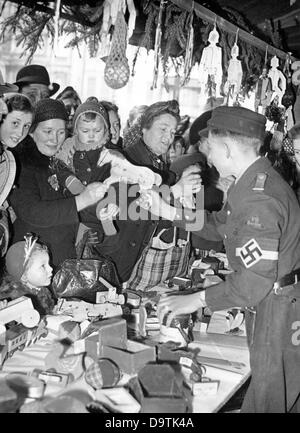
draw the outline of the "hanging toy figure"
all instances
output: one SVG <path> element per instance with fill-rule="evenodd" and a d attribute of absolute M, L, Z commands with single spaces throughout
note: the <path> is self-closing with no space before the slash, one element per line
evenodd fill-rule
<path fill-rule="evenodd" d="M 221 48 L 216 45 L 219 40 L 219 35 L 215 25 L 213 29 L 210 33 L 208 38 L 209 44 L 208 46 L 204 48 L 199 66 L 199 75 L 200 85 L 201 91 L 205 91 L 206 88 L 209 92 L 209 88 L 206 87 L 208 83 L 209 81 L 213 86 L 215 85 L 216 92 L 215 96 L 216 98 L 220 97 L 220 89 L 222 81 L 222 52 Z"/>
<path fill-rule="evenodd" d="M 294 125 L 293 109 L 294 103 L 295 105 L 296 98 L 292 83 L 291 60 L 290 55 L 291 57 L 291 53 L 288 53 L 286 59 L 285 65 L 283 71 L 283 72 L 287 78 L 287 81 L 286 90 L 282 98 L 282 104 L 286 109 L 285 115 L 286 119 L 286 127 L 287 131 L 291 129 Z"/>
<path fill-rule="evenodd" d="M 239 48 L 236 42 L 231 49 L 231 59 L 229 63 L 228 70 L 228 75 L 227 80 L 224 87 L 224 91 L 227 96 L 227 105 L 232 106 L 237 104 L 237 99 L 241 86 L 242 79 L 243 73 L 242 68 L 241 61 L 237 59 L 239 52 Z"/>
<path fill-rule="evenodd" d="M 259 113 L 264 115 L 266 110 L 266 108 L 270 103 L 272 95 L 272 82 L 268 75 L 267 65 L 264 65 L 262 72 L 256 84 L 255 91 L 255 111 Z"/>
<path fill-rule="evenodd" d="M 285 92 L 286 88 L 286 79 L 284 75 L 281 70 L 278 69 L 279 63 L 278 57 L 277 56 L 273 56 L 271 60 L 271 69 L 269 70 L 268 77 L 271 77 L 270 78 L 272 82 L 272 87 L 273 93 L 271 98 L 271 102 L 276 101 L 278 106 L 282 106 L 282 98 Z"/>

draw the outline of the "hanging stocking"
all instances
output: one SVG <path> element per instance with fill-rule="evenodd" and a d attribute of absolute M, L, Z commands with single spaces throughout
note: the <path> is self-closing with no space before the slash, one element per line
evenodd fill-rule
<path fill-rule="evenodd" d="M 61 0 L 56 0 L 55 5 L 54 25 L 54 37 L 53 50 L 54 56 L 56 56 L 58 47 L 59 22 L 60 14 Z"/>
<path fill-rule="evenodd" d="M 219 39 L 219 35 L 215 25 L 213 29 L 210 33 L 208 39 L 209 45 L 203 49 L 201 60 L 199 66 L 199 75 L 201 91 L 205 91 L 207 83 L 209 78 L 211 83 L 213 83 L 216 87 L 216 97 L 220 97 L 220 89 L 222 81 L 222 52 L 221 47 L 215 46 Z"/>
<path fill-rule="evenodd" d="M 157 87 L 157 83 L 159 67 L 159 61 L 161 53 L 161 43 L 162 29 L 161 31 L 162 23 L 162 17 L 164 5 L 166 3 L 165 0 L 161 0 L 160 3 L 159 13 L 158 20 L 155 37 L 154 56 L 154 65 L 153 78 L 153 82 L 151 87 L 151 91 Z"/>
<path fill-rule="evenodd" d="M 194 12 L 193 7 L 192 8 L 189 19 L 189 29 L 187 39 L 187 44 L 186 48 L 184 66 L 184 70 L 183 77 L 181 85 L 183 86 L 187 84 L 189 80 L 192 66 L 192 60 L 194 45 L 194 35 L 193 20 L 193 16 Z"/>
<path fill-rule="evenodd" d="M 125 86 L 129 79 L 130 71 L 127 58 L 126 59 L 127 36 L 127 27 L 124 16 L 123 12 L 119 10 L 112 39 L 111 50 L 106 62 L 104 73 L 104 78 L 107 85 L 113 89 L 117 89 Z"/>

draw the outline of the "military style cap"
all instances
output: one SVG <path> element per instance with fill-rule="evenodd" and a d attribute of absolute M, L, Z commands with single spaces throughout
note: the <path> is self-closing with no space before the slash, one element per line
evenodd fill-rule
<path fill-rule="evenodd" d="M 265 116 L 243 107 L 233 107 L 221 106 L 214 109 L 211 118 L 207 121 L 208 130 L 217 129 L 223 129 L 229 131 L 239 133 L 251 137 L 255 138 L 264 139 L 266 131 L 265 130 L 266 118 Z"/>
<path fill-rule="evenodd" d="M 195 119 L 190 128 L 189 133 L 189 140 L 191 145 L 195 144 L 199 141 L 200 137 L 200 136 L 207 137 L 208 135 L 208 129 L 207 125 L 208 121 L 211 117 L 212 113 L 212 110 L 208 110 Z"/>

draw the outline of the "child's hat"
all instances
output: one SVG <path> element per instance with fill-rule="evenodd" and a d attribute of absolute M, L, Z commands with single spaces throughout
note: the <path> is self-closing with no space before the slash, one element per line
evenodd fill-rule
<path fill-rule="evenodd" d="M 7 252 L 6 257 L 6 267 L 8 274 L 18 281 L 20 281 L 26 269 L 29 259 L 34 251 L 37 249 L 37 246 L 42 247 L 38 244 L 36 244 L 38 238 L 30 234 L 26 234 L 28 235 L 24 236 L 25 241 L 21 241 L 17 242 L 10 247 Z"/>
<path fill-rule="evenodd" d="M 106 110 L 100 102 L 98 102 L 96 98 L 92 99 L 93 98 L 89 98 L 89 100 L 79 105 L 75 112 L 73 120 L 73 126 L 74 130 L 75 130 L 78 119 L 82 114 L 87 113 L 95 113 L 101 116 L 108 130 L 109 128 L 109 119 L 108 114 Z"/>

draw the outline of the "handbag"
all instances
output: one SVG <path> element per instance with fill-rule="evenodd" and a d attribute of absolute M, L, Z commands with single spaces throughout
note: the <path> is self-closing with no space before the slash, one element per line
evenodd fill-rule
<path fill-rule="evenodd" d="M 96 292 L 107 291 L 108 287 L 98 280 L 100 276 L 118 290 L 117 293 L 121 293 L 121 286 L 114 263 L 106 257 L 99 256 L 97 259 L 93 258 L 87 258 L 67 259 L 60 265 L 53 279 L 52 286 L 53 291 L 57 298 L 77 298 L 92 303 L 96 303 Z M 84 236 L 86 242 L 88 234 L 86 233 Z M 83 250 L 82 248 L 81 255 Z"/>
<path fill-rule="evenodd" d="M 135 266 L 129 279 L 126 283 L 127 289 L 144 291 L 162 283 L 175 277 L 182 276 L 186 274 L 188 268 L 190 249 L 190 232 L 187 232 L 187 239 L 182 246 L 177 245 L 178 228 L 174 226 L 174 233 L 173 242 L 169 244 L 164 243 L 160 238 L 161 235 L 166 229 L 161 230 L 156 236 L 153 236 L 149 243 L 149 245 L 145 248 Z"/>

